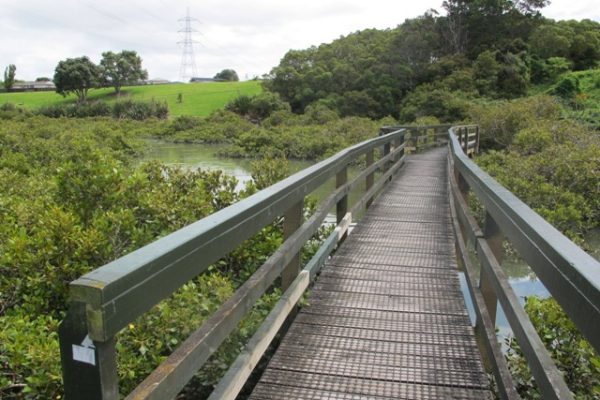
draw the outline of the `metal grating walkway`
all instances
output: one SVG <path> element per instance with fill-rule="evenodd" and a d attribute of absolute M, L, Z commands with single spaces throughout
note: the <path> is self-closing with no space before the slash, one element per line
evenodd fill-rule
<path fill-rule="evenodd" d="M 446 148 L 408 157 L 405 166 L 376 201 L 321 273 L 304 308 L 297 316 L 250 397 L 256 399 L 491 399 L 489 386 L 460 289 L 448 200 L 446 173 Z"/>

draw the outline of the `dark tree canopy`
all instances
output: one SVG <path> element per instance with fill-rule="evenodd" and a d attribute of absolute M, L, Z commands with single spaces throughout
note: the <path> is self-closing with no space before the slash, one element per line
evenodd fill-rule
<path fill-rule="evenodd" d="M 217 73 L 214 77 L 215 80 L 234 81 L 239 81 L 239 79 L 238 75 L 236 71 L 232 69 L 223 69 L 221 72 Z"/>
<path fill-rule="evenodd" d="M 142 68 L 142 58 L 134 51 L 124 50 L 119 53 L 114 53 L 110 51 L 102 53 L 102 59 L 100 63 L 101 80 L 103 85 L 114 87 L 117 94 L 120 94 L 121 88 L 126 85 L 136 84 L 139 81 L 147 79 L 148 76 L 147 71 Z"/>
<path fill-rule="evenodd" d="M 76 94 L 79 103 L 86 101 L 88 90 L 97 86 L 99 79 L 99 68 L 85 56 L 77 58 L 67 59 L 59 62 L 56 68 L 53 81 L 56 87 L 56 92 L 64 96 L 70 93 Z"/>
<path fill-rule="evenodd" d="M 524 95 L 530 84 L 550 80 L 567 71 L 594 68 L 600 60 L 600 24 L 591 20 L 557 22 L 543 18 L 539 11 L 548 4 L 548 0 L 446 0 L 443 4 L 447 15 L 441 15 L 432 10 L 417 18 L 407 20 L 394 29 L 383 30 L 369 29 L 353 33 L 329 43 L 303 50 L 290 50 L 266 78 L 264 85 L 266 89 L 276 92 L 289 104 L 294 112 L 301 113 L 310 105 L 315 104 L 326 107 L 342 116 L 352 115 L 379 118 L 389 115 L 419 117 L 422 111 L 431 110 L 439 119 L 448 120 L 461 116 L 462 98 L 469 97 L 512 98 Z M 436 102 L 421 90 L 415 92 L 421 85 L 440 94 L 442 98 Z M 405 100 L 413 92 L 412 98 Z M 401 110 L 405 105 L 409 110 Z"/>

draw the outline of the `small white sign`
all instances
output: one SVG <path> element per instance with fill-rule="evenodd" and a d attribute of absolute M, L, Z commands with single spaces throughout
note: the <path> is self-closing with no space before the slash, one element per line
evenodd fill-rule
<path fill-rule="evenodd" d="M 89 335 L 86 335 L 81 345 L 72 345 L 72 351 L 74 360 L 90 364 L 95 366 L 95 347 Z"/>
<path fill-rule="evenodd" d="M 73 357 L 74 360 L 90 364 L 95 366 L 95 348 L 89 348 L 76 345 L 72 345 Z"/>

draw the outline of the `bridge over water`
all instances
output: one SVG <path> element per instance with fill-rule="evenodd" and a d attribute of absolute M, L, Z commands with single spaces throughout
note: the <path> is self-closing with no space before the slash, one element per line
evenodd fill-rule
<path fill-rule="evenodd" d="M 435 126 L 384 128 L 378 138 L 355 145 L 248 198 L 71 282 L 72 304 L 60 330 L 63 374 L 67 399 L 118 399 L 115 335 L 128 324 L 272 221 L 283 216 L 285 242 L 221 307 L 126 398 L 172 399 L 212 354 L 269 287 L 280 281 L 284 294 L 211 395 L 211 399 L 235 398 L 279 332 L 284 336 L 249 397 L 255 399 L 493 399 L 488 372 L 493 378 L 500 398 L 519 398 L 495 334 L 496 307 L 500 303 L 545 399 L 568 399 L 573 397 L 525 313 L 500 266 L 503 240 L 509 240 L 597 351 L 600 347 L 600 265 L 475 165 L 468 157 L 478 150 L 478 127 Z M 333 207 L 336 211 L 338 225 L 311 260 L 301 267 L 299 253 Z M 337 187 L 310 218 L 303 220 L 303 198 L 335 175 Z M 472 327 L 459 284 L 459 271 L 464 272 L 477 319 Z M 365 195 L 349 208 L 348 191 L 361 184 L 365 187 Z M 366 167 L 355 177 L 348 180 L 348 165 L 355 162 L 364 156 Z M 471 214 L 468 203 L 475 196 L 486 210 L 480 219 Z M 366 207 L 367 211 L 350 232 L 349 225 Z M 298 309 L 297 303 L 310 287 L 306 305 Z"/>

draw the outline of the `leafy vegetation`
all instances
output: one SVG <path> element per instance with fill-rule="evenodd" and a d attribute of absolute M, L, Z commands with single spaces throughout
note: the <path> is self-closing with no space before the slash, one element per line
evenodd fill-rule
<path fill-rule="evenodd" d="M 549 90 L 561 98 L 565 108 L 565 113 L 566 117 L 576 120 L 592 128 L 597 129 L 600 127 L 600 69 L 593 69 L 584 71 L 572 72 L 564 74 L 557 81 Z"/>
<path fill-rule="evenodd" d="M 542 18 L 538 11 L 548 3 L 544 0 L 487 2 L 450 0 L 442 3 L 448 15 L 442 16 L 430 11 L 417 18 L 407 20 L 396 28 L 382 31 L 373 29 L 356 32 L 327 44 L 302 50 L 290 50 L 272 71 L 264 86 L 269 90 L 278 93 L 284 101 L 288 102 L 294 112 L 302 113 L 311 103 L 324 105 L 342 116 L 361 116 L 380 118 L 389 115 L 400 118 L 401 122 L 412 122 L 422 116 L 434 116 L 445 122 L 462 120 L 466 115 L 466 98 L 516 98 L 526 95 L 532 84 L 541 84 L 552 82 L 566 72 L 595 68 L 600 60 L 600 24 L 591 20 L 575 21 L 555 21 Z"/>
<path fill-rule="evenodd" d="M 215 80 L 232 81 L 239 81 L 239 79 L 238 75 L 236 71 L 232 69 L 225 69 L 215 75 L 214 78 Z"/>
<path fill-rule="evenodd" d="M 548 96 L 537 96 L 510 101 L 483 102 L 471 109 L 472 121 L 479 123 L 483 133 L 482 141 L 490 150 L 476 159 L 477 163 L 553 225 L 577 243 L 585 247 L 584 234 L 600 226 L 600 174 L 598 168 L 600 164 L 600 137 L 586 125 L 561 118 L 567 111 L 561 105 L 561 100 Z M 600 390 L 600 358 L 590 345 L 581 335 L 559 305 L 552 299 L 542 299 L 528 297 L 525 309 L 559 369 L 563 372 L 569 388 L 581 399 L 596 399 Z M 509 338 L 507 358 L 519 392 L 524 399 L 538 399 L 542 397 L 527 365 L 527 361 L 514 338 Z"/>
<path fill-rule="evenodd" d="M 257 158 L 264 154 L 280 154 L 287 158 L 296 159 L 319 159 L 330 155 L 350 145 L 374 136 L 382 125 L 394 123 L 393 119 L 386 119 L 375 121 L 365 118 L 354 117 L 340 118 L 328 109 L 320 106 L 308 109 L 305 115 L 297 115 L 285 110 L 276 111 L 262 121 L 260 125 L 256 125 L 234 113 L 225 111 L 217 112 L 206 119 L 187 117 L 176 118 L 169 127 L 159 134 L 161 139 L 178 142 L 211 143 L 228 143 L 229 147 L 222 151 L 221 156 Z"/>
<path fill-rule="evenodd" d="M 259 121 L 268 117 L 273 113 L 277 111 L 289 111 L 290 109 L 289 105 L 282 100 L 278 94 L 269 92 L 264 92 L 260 94 L 252 96 L 240 96 L 225 105 L 225 109 L 246 117 L 252 120 Z"/>
<path fill-rule="evenodd" d="M 136 140 L 150 125 L 168 126 L 169 122 L 142 122 L 130 120 L 96 119 L 54 119 L 29 115 L 9 106 L 4 112 L 0 132 L 0 380 L 1 398 L 56 398 L 61 395 L 61 378 L 56 329 L 65 312 L 68 282 L 87 272 L 224 207 L 285 176 L 288 170 L 285 161 L 275 160 L 255 164 L 256 184 L 249 184 L 243 191 L 236 191 L 237 180 L 218 171 L 187 171 L 154 163 L 138 163 L 136 157 L 144 146 Z M 282 242 L 281 220 L 277 220 L 211 267 L 209 272 L 193 280 L 120 333 L 118 349 L 121 384 L 124 393 L 134 387 L 196 327 L 200 325 Z M 186 389 L 189 396 L 204 396 L 241 349 L 241 344 L 250 337 L 280 294 L 275 288 L 267 293 Z M 277 174 L 265 173 L 271 167 L 276 167 Z"/>
<path fill-rule="evenodd" d="M 577 399 L 597 399 L 600 394 L 600 357 L 582 336 L 574 325 L 554 299 L 541 299 L 534 297 L 528 297 L 525 304 L 525 308 L 535 328 L 559 369 L 563 372 L 566 383 Z M 514 338 L 509 338 L 507 360 L 519 392 L 524 399 L 542 399 L 542 395 L 533 378 L 520 348 Z"/>
<path fill-rule="evenodd" d="M 77 103 L 84 103 L 87 99 L 87 95 L 89 90 L 95 87 L 99 84 L 99 68 L 85 56 L 80 58 L 67 59 L 59 62 L 56 68 L 53 80 L 56 86 L 56 92 L 64 96 L 74 93 L 77 97 Z"/>
<path fill-rule="evenodd" d="M 75 104 L 59 104 L 40 107 L 35 113 L 41 115 L 54 118 L 66 117 L 71 118 L 99 117 L 110 116 L 116 119 L 124 119 L 143 120 L 151 118 L 166 119 L 169 113 L 167 104 L 154 101 L 147 102 L 128 99 L 126 100 L 118 101 L 110 105 L 104 102 L 94 102 Z"/>
<path fill-rule="evenodd" d="M 16 66 L 13 64 L 11 64 L 5 69 L 4 74 L 4 78 L 3 83 L 4 89 L 8 91 L 9 90 L 11 89 L 15 81 Z"/>
<path fill-rule="evenodd" d="M 100 62 L 99 69 L 100 81 L 103 86 L 113 86 L 118 97 L 120 94 L 122 86 L 135 84 L 148 78 L 148 72 L 142 68 L 142 58 L 134 51 L 123 50 L 119 53 L 114 53 L 110 51 L 102 53 L 102 58 Z"/>

